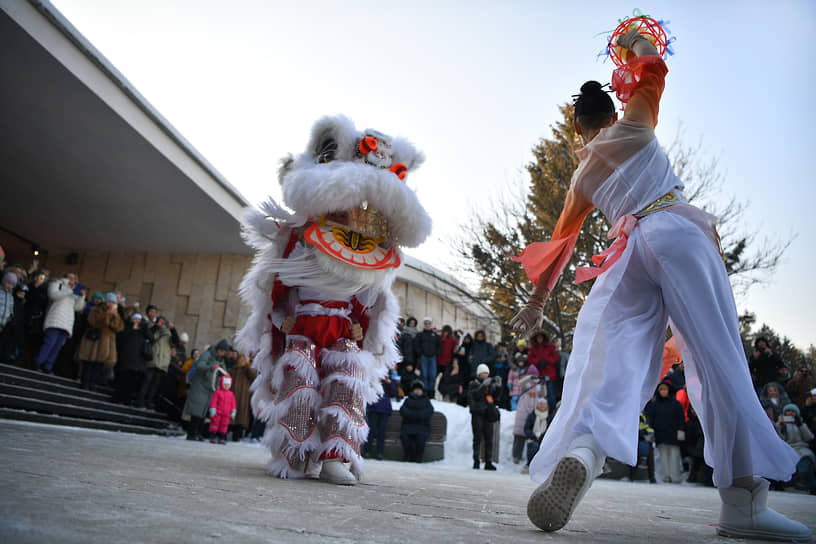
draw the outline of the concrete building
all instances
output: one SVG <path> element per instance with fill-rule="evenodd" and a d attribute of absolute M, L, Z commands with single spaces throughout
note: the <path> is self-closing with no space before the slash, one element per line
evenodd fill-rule
<path fill-rule="evenodd" d="M 78 272 L 81 282 L 92 291 L 120 290 L 131 303 L 153 304 L 191 338 L 191 345 L 199 347 L 233 334 L 248 314 L 236 291 L 252 255 L 238 234 L 242 209 L 251 204 L 152 107 L 127 80 L 48 1 L 0 0 L 0 187 L 0 244 L 5 248 L 8 262 L 30 265 L 35 258 L 55 277 L 69 271 Z M 409 256 L 394 287 L 405 314 L 432 317 L 438 326 L 447 323 L 467 331 L 485 327 L 495 339 L 499 327 L 488 308 L 452 278 Z"/>

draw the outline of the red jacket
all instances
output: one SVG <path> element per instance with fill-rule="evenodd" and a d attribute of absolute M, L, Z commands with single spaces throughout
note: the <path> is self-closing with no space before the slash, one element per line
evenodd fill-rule
<path fill-rule="evenodd" d="M 448 338 L 442 337 L 441 340 L 441 352 L 437 358 L 437 362 L 438 366 L 442 367 L 446 366 L 451 361 L 454 350 L 456 347 L 456 340 L 452 336 L 446 337 Z"/>
<path fill-rule="evenodd" d="M 559 359 L 559 355 L 554 345 L 548 342 L 539 344 L 534 341 L 530 343 L 528 351 L 528 361 L 531 365 L 535 365 L 539 371 L 539 375 L 549 377 L 551 381 L 557 379 L 557 363 Z"/>

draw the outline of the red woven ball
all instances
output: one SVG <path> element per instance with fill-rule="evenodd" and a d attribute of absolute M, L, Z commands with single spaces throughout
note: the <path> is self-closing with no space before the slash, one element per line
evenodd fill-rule
<path fill-rule="evenodd" d="M 616 66 L 621 66 L 636 57 L 634 53 L 620 46 L 616 43 L 619 36 L 623 35 L 634 29 L 651 42 L 657 49 L 660 56 L 664 55 L 666 51 L 668 39 L 666 33 L 657 21 L 649 17 L 639 16 L 622 21 L 614 31 L 611 37 L 609 48 L 609 55 Z"/>

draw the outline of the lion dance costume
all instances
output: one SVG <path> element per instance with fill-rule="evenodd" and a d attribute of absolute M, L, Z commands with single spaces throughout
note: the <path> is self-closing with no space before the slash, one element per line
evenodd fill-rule
<path fill-rule="evenodd" d="M 271 200 L 246 215 L 242 234 L 257 254 L 241 286 L 241 295 L 253 311 L 237 339 L 242 350 L 256 353 L 253 365 L 259 373 L 251 387 L 253 413 L 268 424 L 263 440 L 273 453 L 267 469 L 280 478 L 315 477 L 337 484 L 354 484 L 362 475 L 361 445 L 368 437 L 364 406 L 382 395 L 380 380 L 400 358 L 394 341 L 399 308 L 390 288 L 401 261 L 400 247 L 418 247 L 430 233 L 432 221 L 403 179 L 421 165 L 425 157 L 406 140 L 390 137 L 373 130 L 358 131 L 349 119 L 329 116 L 316 123 L 304 154 L 283 159 L 279 175 L 285 205 L 295 212 L 291 214 Z"/>

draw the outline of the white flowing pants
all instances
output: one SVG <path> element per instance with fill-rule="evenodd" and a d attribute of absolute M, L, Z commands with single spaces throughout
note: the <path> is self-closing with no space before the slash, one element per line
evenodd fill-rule
<path fill-rule="evenodd" d="M 758 475 L 785 481 L 795 472 L 797 454 L 778 436 L 754 393 L 739 333 L 738 316 L 726 270 L 717 249 L 697 226 L 677 214 L 661 210 L 642 219 L 632 232 L 622 258 L 598 278 L 580 312 L 565 380 L 561 406 L 529 468 L 532 479 L 541 483 L 546 480 L 574 437 L 590 432 L 607 455 L 631 465 L 636 464 L 639 414 L 659 382 L 666 328 L 669 321 L 683 355 L 689 398 L 701 421 L 705 436 L 705 460 L 714 470 L 714 483 L 719 487 L 729 487 L 735 477 Z"/>

